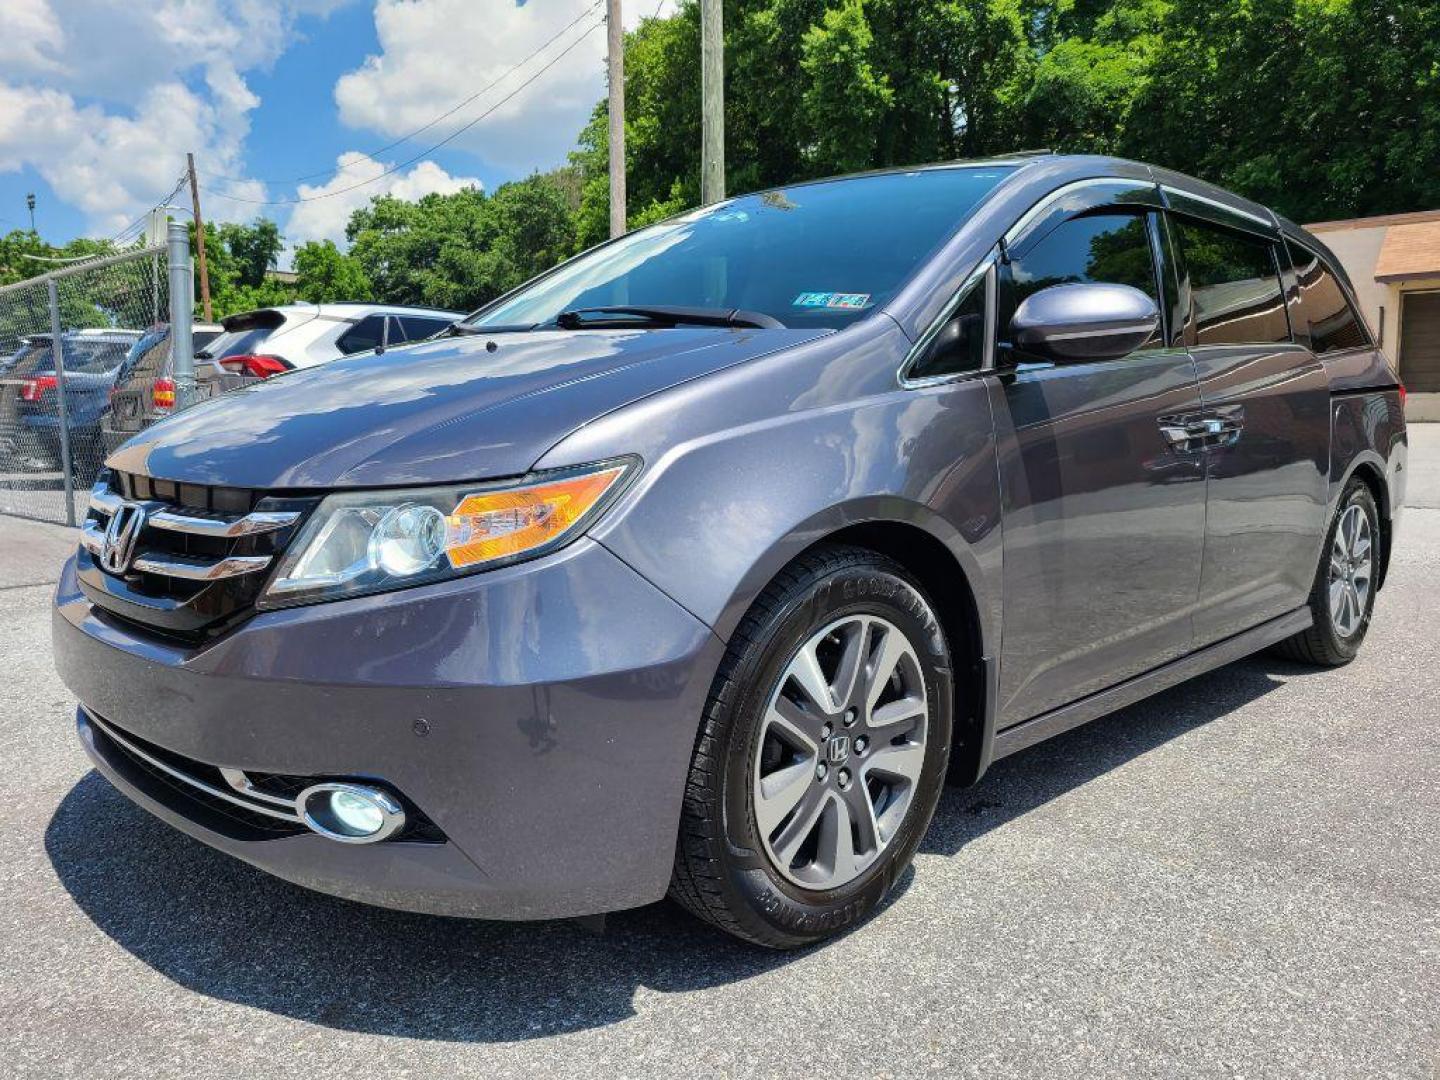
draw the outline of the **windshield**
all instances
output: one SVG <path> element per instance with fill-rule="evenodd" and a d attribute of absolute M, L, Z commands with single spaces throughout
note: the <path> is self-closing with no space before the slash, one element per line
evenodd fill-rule
<path fill-rule="evenodd" d="M 122 340 L 81 340 L 61 338 L 66 371 L 71 373 L 98 374 L 117 368 L 125 359 L 130 342 Z M 49 338 L 30 344 L 12 359 L 9 369 L 18 375 L 48 374 L 55 370 L 54 355 Z"/>
<path fill-rule="evenodd" d="M 522 327 L 551 322 L 564 311 L 611 306 L 669 306 L 762 312 L 791 327 L 843 328 L 885 302 L 1014 166 L 936 168 L 805 184 L 737 198 L 637 231 L 579 258 L 467 320 L 474 327 Z"/>
<path fill-rule="evenodd" d="M 249 329 L 225 332 L 217 336 L 202 348 L 197 345 L 197 356 L 204 359 L 217 360 L 237 355 L 254 353 L 274 331 L 268 327 L 257 327 Z"/>

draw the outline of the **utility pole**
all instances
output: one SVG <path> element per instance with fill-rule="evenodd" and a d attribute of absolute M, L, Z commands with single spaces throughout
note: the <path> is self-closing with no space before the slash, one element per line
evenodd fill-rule
<path fill-rule="evenodd" d="M 36 196 L 32 193 L 27 193 L 26 199 L 26 203 L 29 213 L 31 234 L 35 232 L 35 222 L 34 215 L 36 204 Z"/>
<path fill-rule="evenodd" d="M 205 243 L 204 223 L 201 211 L 193 153 L 187 153 L 187 167 L 196 234 L 196 241 L 203 313 L 207 322 L 213 321 Z"/>
<path fill-rule="evenodd" d="M 623 25 L 621 13 L 621 0 L 607 0 L 607 43 L 609 166 L 610 196 L 610 234 L 612 238 L 623 235 L 627 227 L 627 214 L 623 37 Z"/>
<path fill-rule="evenodd" d="M 725 197 L 723 46 L 722 0 L 701 0 L 702 153 L 701 174 L 701 203 L 707 205 L 720 201 Z"/>

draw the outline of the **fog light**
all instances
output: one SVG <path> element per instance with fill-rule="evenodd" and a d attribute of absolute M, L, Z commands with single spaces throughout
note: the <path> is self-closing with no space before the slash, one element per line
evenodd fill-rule
<path fill-rule="evenodd" d="M 383 790 L 350 783 L 321 783 L 305 789 L 297 799 L 303 820 L 311 830 L 330 839 L 350 843 L 371 843 L 380 841 L 393 834 L 404 825 L 405 817 L 403 808 L 395 798 Z"/>

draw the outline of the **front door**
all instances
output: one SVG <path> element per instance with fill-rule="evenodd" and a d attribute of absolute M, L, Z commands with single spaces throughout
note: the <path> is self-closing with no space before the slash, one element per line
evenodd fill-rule
<path fill-rule="evenodd" d="M 1055 283 L 1094 281 L 1132 285 L 1151 295 L 1164 312 L 1173 289 L 1159 285 L 1173 276 L 1157 271 L 1161 222 L 1156 210 L 1106 206 L 1064 220 L 1013 245 L 999 270 L 997 372 L 992 385 L 1003 508 L 1004 577 L 999 724 L 1014 724 L 1122 681 L 1192 650 L 1191 616 L 1197 599 L 1205 529 L 1204 452 L 1198 446 L 1174 437 L 1175 429 L 1197 413 L 1201 402 L 1195 367 L 1171 318 L 1150 343 L 1120 360 L 1058 365 L 1033 362 L 1008 343 L 1007 324 L 1017 305 L 1032 292 Z"/>

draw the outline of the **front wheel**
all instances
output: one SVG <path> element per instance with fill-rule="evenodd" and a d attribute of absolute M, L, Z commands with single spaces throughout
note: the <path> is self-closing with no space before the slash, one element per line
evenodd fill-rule
<path fill-rule="evenodd" d="M 857 922 L 877 905 L 909 862 L 935 810 L 946 770 L 952 722 L 951 664 L 943 631 L 923 590 L 894 562 L 864 549 L 835 547 L 801 557 L 764 592 L 738 629 L 712 689 L 687 784 L 671 894 L 689 910 L 734 935 L 769 947 L 790 948 L 814 942 Z"/>
<path fill-rule="evenodd" d="M 1326 537 L 1309 600 L 1313 621 L 1311 628 L 1278 644 L 1275 651 L 1290 659 L 1323 666 L 1339 666 L 1353 661 L 1369 629 L 1378 579 L 1381 534 L 1378 511 L 1369 487 L 1358 479 L 1352 479 L 1344 492 Z"/>

